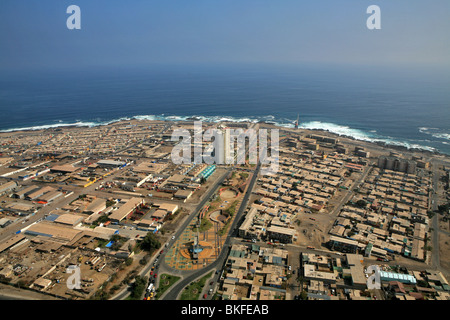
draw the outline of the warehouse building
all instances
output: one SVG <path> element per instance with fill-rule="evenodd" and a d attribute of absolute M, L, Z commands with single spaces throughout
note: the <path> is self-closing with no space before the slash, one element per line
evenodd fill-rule
<path fill-rule="evenodd" d="M 10 181 L 10 182 L 0 185 L 0 196 L 5 194 L 16 189 L 18 186 L 18 184 L 14 181 Z"/>
<path fill-rule="evenodd" d="M 81 231 L 59 225 L 55 223 L 49 222 L 41 222 L 30 226 L 25 232 L 25 234 L 36 236 L 40 236 L 52 238 L 59 240 L 66 241 L 70 241 L 81 232 Z"/>
<path fill-rule="evenodd" d="M 72 214 L 62 214 L 54 220 L 54 223 L 57 223 L 70 226 L 75 226 L 81 223 L 81 222 L 84 218 L 83 217 Z"/>
<path fill-rule="evenodd" d="M 133 210 L 137 208 L 140 204 L 145 204 L 145 200 L 135 197 L 130 199 L 124 204 L 110 215 L 109 219 L 113 221 L 119 222 L 126 218 L 129 214 L 133 212 Z"/>
<path fill-rule="evenodd" d="M 68 164 L 64 165 L 58 165 L 51 168 L 50 171 L 51 173 L 70 174 L 75 172 L 80 169 Z"/>
<path fill-rule="evenodd" d="M 49 203 L 57 199 L 63 195 L 63 193 L 58 191 L 51 191 L 39 197 L 37 200 L 42 202 Z"/>
<path fill-rule="evenodd" d="M 122 161 L 110 160 L 99 160 L 97 163 L 98 166 L 104 168 L 118 168 L 124 166 L 126 163 Z"/>
<path fill-rule="evenodd" d="M 83 212 L 83 213 L 92 214 L 96 214 L 106 209 L 106 200 L 101 198 L 97 198 L 90 203 Z"/>
<path fill-rule="evenodd" d="M 15 198 L 19 199 L 23 199 L 29 194 L 30 194 L 40 188 L 40 187 L 33 185 L 31 185 L 21 190 L 16 192 L 12 195 L 14 199 Z"/>

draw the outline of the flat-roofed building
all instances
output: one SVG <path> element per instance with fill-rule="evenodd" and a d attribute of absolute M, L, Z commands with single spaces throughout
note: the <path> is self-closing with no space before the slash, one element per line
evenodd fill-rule
<path fill-rule="evenodd" d="M 98 166 L 104 168 L 117 168 L 122 166 L 126 164 L 126 163 L 122 161 L 110 160 L 99 160 L 97 163 Z"/>
<path fill-rule="evenodd" d="M 292 243 L 297 232 L 293 229 L 282 227 L 275 226 L 271 226 L 267 228 L 267 233 L 266 233 L 269 238 L 273 240 L 277 240 L 284 243 Z"/>
<path fill-rule="evenodd" d="M 6 227 L 14 221 L 6 217 L 3 218 L 0 218 L 0 228 L 4 228 Z"/>
<path fill-rule="evenodd" d="M 358 241 L 340 237 L 332 236 L 330 236 L 329 244 L 332 250 L 336 250 L 344 252 L 352 253 L 356 253 L 358 249 Z"/>
<path fill-rule="evenodd" d="M 411 254 L 410 254 L 412 259 L 413 258 L 421 261 L 425 260 L 425 251 L 424 246 L 425 248 L 425 242 L 421 240 L 417 239 L 413 239 L 412 244 Z"/>
<path fill-rule="evenodd" d="M 183 182 L 186 178 L 186 176 L 179 174 L 175 174 L 173 175 L 166 180 L 170 183 L 177 184 L 178 184 Z"/>
<path fill-rule="evenodd" d="M 68 213 L 69 214 L 63 214 L 54 220 L 55 223 L 57 223 L 65 225 L 73 226 L 77 225 L 83 221 L 84 217 Z"/>
<path fill-rule="evenodd" d="M 351 278 L 353 288 L 354 287 L 363 290 L 367 288 L 367 280 L 364 273 L 363 269 L 363 265 L 364 259 L 362 255 L 358 254 L 346 254 L 348 269 L 345 269 L 344 274 L 348 274 Z"/>
<path fill-rule="evenodd" d="M 137 207 L 141 204 L 145 204 L 145 202 L 143 199 L 134 197 L 130 199 L 124 204 L 112 213 L 109 217 L 110 220 L 119 222 L 124 219 Z"/>
<path fill-rule="evenodd" d="M 27 234 L 37 236 L 43 236 L 67 241 L 71 241 L 75 236 L 81 232 L 81 231 L 70 228 L 50 222 L 40 222 L 29 227 L 25 232 Z"/>
<path fill-rule="evenodd" d="M 41 196 L 36 200 L 41 201 L 48 203 L 53 201 L 57 199 L 63 195 L 63 193 L 55 190 L 55 191 L 48 192 Z"/>
<path fill-rule="evenodd" d="M 4 240 L 1 244 L 0 242 L 0 253 L 10 248 L 25 239 L 25 236 L 22 234 L 18 234 L 12 236 L 5 241 Z"/>
<path fill-rule="evenodd" d="M 159 209 L 160 210 L 157 210 L 153 213 L 151 217 L 159 221 L 165 220 L 164 219 L 168 213 L 167 211 Z"/>
<path fill-rule="evenodd" d="M 303 275 L 306 281 L 307 280 L 312 280 L 323 281 L 323 282 L 328 284 L 332 284 L 336 283 L 337 274 L 336 270 L 335 272 L 328 272 L 320 271 L 316 270 L 316 266 L 311 264 L 304 264 L 303 267 Z"/>
<path fill-rule="evenodd" d="M 73 173 L 80 169 L 81 168 L 77 168 L 69 164 L 65 164 L 67 165 L 57 165 L 51 168 L 50 171 L 50 172 L 55 173 L 68 174 Z"/>
<path fill-rule="evenodd" d="M 167 203 L 163 202 L 164 203 L 154 203 L 154 206 L 159 207 L 160 210 L 162 210 L 166 211 L 171 214 L 175 213 L 179 208 L 180 207 L 176 204 Z"/>
<path fill-rule="evenodd" d="M 253 225 L 253 221 L 257 212 L 258 212 L 256 208 L 252 207 L 248 212 L 245 217 L 244 221 L 239 228 L 239 237 L 246 238 L 253 238 L 254 234 L 252 232 L 248 232 Z"/>
<path fill-rule="evenodd" d="M 15 181 L 11 181 L 4 184 L 0 185 L 0 195 L 2 195 L 14 190 L 18 187 L 18 185 Z"/>
<path fill-rule="evenodd" d="M 36 206 L 32 204 L 16 202 L 14 202 L 5 206 L 6 209 L 11 211 L 16 212 L 32 213 L 36 211 Z"/>
<path fill-rule="evenodd" d="M 14 193 L 13 196 L 14 198 L 23 199 L 29 194 L 41 188 L 38 186 L 32 185 L 25 188 Z"/>
<path fill-rule="evenodd" d="M 147 228 L 151 226 L 156 222 L 154 220 L 150 219 L 144 219 L 140 220 L 137 224 L 140 228 L 141 227 Z"/>
<path fill-rule="evenodd" d="M 36 287 L 41 290 L 45 290 L 46 289 L 51 285 L 52 281 L 48 279 L 42 278 L 42 277 L 37 279 L 33 282 L 33 286 Z"/>
<path fill-rule="evenodd" d="M 54 191 L 56 190 L 52 187 L 48 186 L 41 188 L 25 196 L 26 199 L 29 200 L 35 200 L 47 193 L 50 192 Z"/>
<path fill-rule="evenodd" d="M 106 200 L 102 198 L 96 198 L 89 204 L 83 212 L 86 213 L 90 214 L 94 214 L 98 213 L 106 208 Z"/>
<path fill-rule="evenodd" d="M 174 195 L 175 198 L 179 198 L 184 200 L 185 201 L 191 197 L 193 193 L 193 191 L 191 190 L 178 190 Z"/>

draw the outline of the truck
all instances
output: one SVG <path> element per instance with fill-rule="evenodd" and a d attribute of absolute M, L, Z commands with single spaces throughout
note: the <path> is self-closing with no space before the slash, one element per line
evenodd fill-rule
<path fill-rule="evenodd" d="M 151 282 L 147 289 L 148 292 L 151 292 L 153 290 L 154 286 L 153 282 L 152 284 Z"/>

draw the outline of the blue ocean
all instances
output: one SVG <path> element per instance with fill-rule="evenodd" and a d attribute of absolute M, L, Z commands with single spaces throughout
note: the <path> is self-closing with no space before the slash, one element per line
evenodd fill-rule
<path fill-rule="evenodd" d="M 390 144 L 450 154 L 450 73 L 438 69 L 391 67 L 346 66 L 278 65 L 232 65 L 148 66 L 140 68 L 93 68 L 86 70 L 36 70 L 18 73 L 0 75 L 0 131 L 4 132 L 19 129 L 36 129 L 72 125 L 99 125 L 122 119 L 155 119 L 180 120 L 195 117 L 205 120 L 265 121 L 292 128 L 298 116 L 301 128 L 321 129 L 367 141 L 378 141 Z"/>

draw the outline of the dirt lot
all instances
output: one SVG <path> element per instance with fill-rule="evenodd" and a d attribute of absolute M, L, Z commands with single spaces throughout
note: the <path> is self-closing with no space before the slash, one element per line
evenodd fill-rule
<path fill-rule="evenodd" d="M 446 270 L 446 275 L 449 276 L 450 274 L 450 240 L 448 236 L 441 234 L 439 236 L 439 251 L 440 264 L 442 268 Z"/>
<path fill-rule="evenodd" d="M 20 289 L 4 284 L 0 284 L 0 295 L 3 299 L 10 300 L 60 300 L 57 298 L 52 296 L 37 292 L 24 289 Z"/>
<path fill-rule="evenodd" d="M 316 248 L 320 248 L 324 242 L 328 241 L 328 231 L 335 219 L 336 218 L 326 213 L 316 213 L 318 214 L 310 213 L 300 213 L 294 220 L 293 224 L 298 232 L 298 238 L 295 244 L 302 245 L 308 245 L 312 246 Z M 297 224 L 296 220 L 300 220 L 300 225 Z"/>
<path fill-rule="evenodd" d="M 445 222 L 440 219 L 439 220 L 439 229 L 444 231 L 446 232 L 450 232 L 450 219 L 449 221 L 445 221 Z"/>

